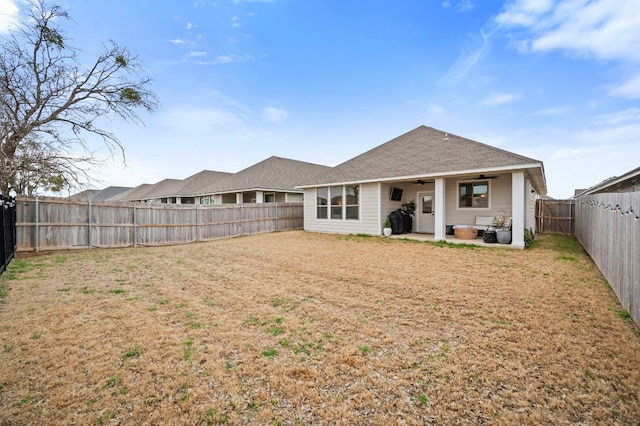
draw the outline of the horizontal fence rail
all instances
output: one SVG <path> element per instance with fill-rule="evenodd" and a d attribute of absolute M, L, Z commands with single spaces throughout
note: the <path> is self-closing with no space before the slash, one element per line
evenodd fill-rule
<path fill-rule="evenodd" d="M 4 196 L 0 194 L 0 222 L 1 226 L 0 243 L 0 274 L 2 274 L 6 269 L 9 263 L 15 255 L 16 247 L 16 202 L 14 198 Z"/>
<path fill-rule="evenodd" d="M 640 191 L 631 193 L 613 193 L 588 195 L 579 197 L 576 202 L 576 236 L 581 245 L 590 255 L 617 296 L 622 306 L 636 323 L 640 326 Z"/>
<path fill-rule="evenodd" d="M 182 244 L 255 234 L 299 229 L 303 229 L 303 203 L 234 204 L 213 206 L 168 204 L 112 203 L 70 201 L 66 198 L 17 198 L 17 251 L 32 251 L 83 248 L 106 248 L 148 246 Z"/>

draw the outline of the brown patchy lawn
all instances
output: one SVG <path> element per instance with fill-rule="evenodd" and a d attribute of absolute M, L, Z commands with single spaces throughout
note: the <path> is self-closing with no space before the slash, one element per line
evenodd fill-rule
<path fill-rule="evenodd" d="M 373 237 L 341 236 L 288 232 L 174 247 L 58 252 L 16 259 L 0 281 L 5 291 L 0 308 L 0 424 L 287 424 L 637 424 L 640 420 L 640 333 L 624 314 L 599 271 L 572 239 L 543 235 L 535 247 L 522 251 L 487 248 L 457 248 Z"/>

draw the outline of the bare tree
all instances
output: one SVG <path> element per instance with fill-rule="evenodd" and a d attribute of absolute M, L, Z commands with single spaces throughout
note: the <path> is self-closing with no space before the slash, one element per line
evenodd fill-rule
<path fill-rule="evenodd" d="M 49 6 L 45 0 L 31 0 L 28 16 L 15 31 L 0 41 L 0 192 L 7 194 L 11 191 L 19 193 L 30 186 L 41 187 L 51 177 L 60 177 L 65 184 L 78 183 L 87 176 L 86 169 L 99 161 L 90 149 L 86 138 L 91 135 L 98 136 L 111 153 L 120 152 L 124 159 L 124 147 L 114 134 L 98 125 L 100 118 L 114 118 L 138 124 L 142 123 L 138 110 L 154 111 L 157 106 L 157 97 L 148 88 L 151 80 L 143 74 L 137 55 L 110 40 L 89 67 L 81 65 L 80 50 L 69 45 L 67 38 L 57 24 L 69 17 L 68 13 L 56 5 Z M 27 185 L 21 184 L 27 176 L 34 176 L 26 166 L 43 168 L 41 176 Z M 37 154 L 31 161 L 25 158 Z"/>

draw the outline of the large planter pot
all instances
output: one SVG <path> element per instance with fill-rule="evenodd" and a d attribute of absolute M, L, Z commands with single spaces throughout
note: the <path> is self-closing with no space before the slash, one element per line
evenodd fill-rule
<path fill-rule="evenodd" d="M 510 244 L 511 242 L 512 235 L 510 230 L 498 229 L 496 232 L 496 236 L 498 243 L 505 244 Z"/>
<path fill-rule="evenodd" d="M 458 226 L 454 226 L 454 235 L 456 239 L 469 239 L 469 240 L 477 238 L 477 229 L 462 225 L 456 225 Z"/>
<path fill-rule="evenodd" d="M 383 235 L 387 237 L 391 235 L 392 231 L 392 229 L 390 228 L 383 228 Z"/>

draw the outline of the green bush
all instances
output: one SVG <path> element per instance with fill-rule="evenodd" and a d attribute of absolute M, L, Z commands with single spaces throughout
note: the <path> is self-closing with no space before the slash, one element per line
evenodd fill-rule
<path fill-rule="evenodd" d="M 535 238 L 533 232 L 532 233 L 531 229 L 526 229 L 525 227 L 524 233 L 524 237 L 525 247 L 528 247 L 535 242 Z"/>

